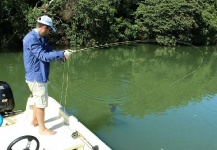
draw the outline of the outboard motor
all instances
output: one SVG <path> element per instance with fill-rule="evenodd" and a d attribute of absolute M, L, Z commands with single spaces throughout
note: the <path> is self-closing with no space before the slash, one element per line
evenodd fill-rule
<path fill-rule="evenodd" d="M 10 87 L 6 82 L 2 81 L 0 81 L 0 115 L 4 116 L 9 113 L 12 112 L 12 111 L 15 106 L 15 104 L 12 91 Z"/>

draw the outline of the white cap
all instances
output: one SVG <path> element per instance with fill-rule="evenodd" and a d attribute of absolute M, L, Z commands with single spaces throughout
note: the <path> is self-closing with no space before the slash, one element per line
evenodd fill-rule
<path fill-rule="evenodd" d="M 46 16 L 42 16 L 38 18 L 37 22 L 42 23 L 42 24 L 50 26 L 53 30 L 55 33 L 56 31 L 56 30 L 53 25 L 52 19 L 50 17 Z"/>

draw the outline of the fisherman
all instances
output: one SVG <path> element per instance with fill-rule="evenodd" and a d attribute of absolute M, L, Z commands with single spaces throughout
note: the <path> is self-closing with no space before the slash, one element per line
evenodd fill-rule
<path fill-rule="evenodd" d="M 52 19 L 47 16 L 42 16 L 37 19 L 36 27 L 25 36 L 23 40 L 23 55 L 25 71 L 26 71 L 25 78 L 26 82 L 28 85 L 33 97 L 34 101 L 33 111 L 32 126 L 39 126 L 39 133 L 43 135 L 52 135 L 56 133 L 56 131 L 46 128 L 45 123 L 45 109 L 48 105 L 48 95 L 47 86 L 49 78 L 50 66 L 50 61 L 59 61 L 63 60 L 70 59 L 72 55 L 72 51 L 68 50 L 57 51 L 52 49 L 49 45 L 45 38 L 52 30 L 56 33 L 56 30 L 53 25 Z"/>

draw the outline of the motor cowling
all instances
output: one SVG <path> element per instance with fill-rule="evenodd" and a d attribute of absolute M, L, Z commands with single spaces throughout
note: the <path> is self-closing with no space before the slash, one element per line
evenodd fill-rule
<path fill-rule="evenodd" d="M 15 104 L 13 94 L 11 89 L 9 85 L 10 84 L 5 83 L 7 82 L 1 81 L 0 82 L 0 114 L 4 116 L 7 112 L 11 112 L 15 106 Z"/>

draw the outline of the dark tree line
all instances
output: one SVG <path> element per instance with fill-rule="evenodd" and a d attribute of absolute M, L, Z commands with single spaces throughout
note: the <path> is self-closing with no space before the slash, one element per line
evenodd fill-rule
<path fill-rule="evenodd" d="M 114 42 L 140 40 L 151 40 L 163 45 L 175 45 L 182 42 L 198 45 L 211 45 L 216 44 L 217 22 L 217 0 L 132 0 L 40 0 L 1 0 L 0 5 L 0 41 L 1 47 L 11 45 L 21 45 L 23 36 L 33 28 L 35 28 L 36 18 L 44 14 L 49 15 L 53 20 L 58 32 L 50 34 L 50 37 L 52 44 L 60 45 L 83 46 L 97 45 Z"/>

